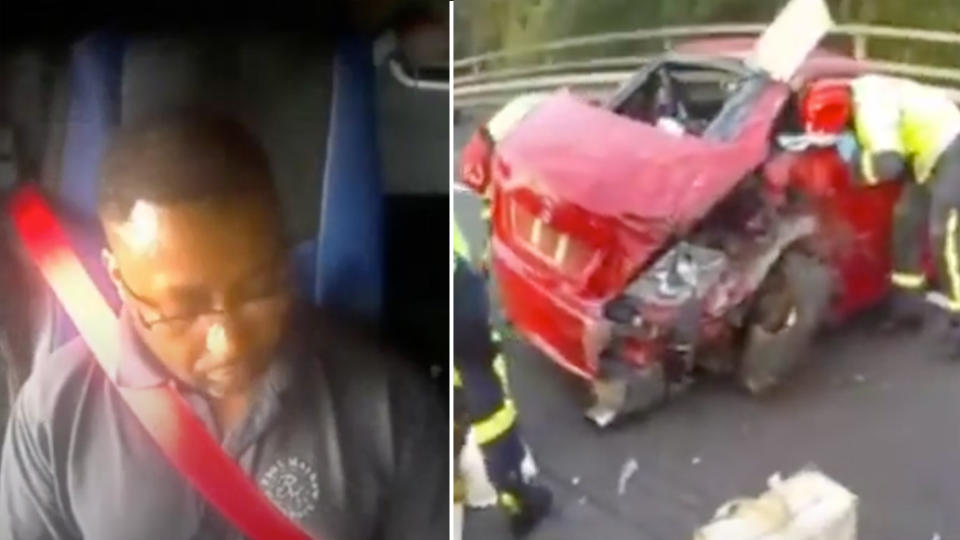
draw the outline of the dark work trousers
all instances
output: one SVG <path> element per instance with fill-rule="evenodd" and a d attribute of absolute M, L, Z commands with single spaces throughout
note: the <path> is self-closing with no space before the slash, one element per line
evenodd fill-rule
<path fill-rule="evenodd" d="M 941 290 L 950 301 L 950 311 L 955 315 L 960 315 L 960 136 L 947 147 L 938 160 L 929 181 L 930 197 L 930 209 L 929 236 L 932 250 L 937 266 L 937 280 Z"/>
<path fill-rule="evenodd" d="M 895 277 L 894 283 L 905 289 L 925 289 L 923 261 L 924 250 L 929 240 L 930 193 L 927 186 L 919 184 L 911 179 L 904 182 L 901 194 L 894 208 L 891 244 L 892 252 L 892 271 Z M 896 276 L 903 276 L 901 282 L 897 283 Z"/>
<path fill-rule="evenodd" d="M 476 429 L 478 425 L 488 422 L 507 409 L 514 410 L 505 385 L 505 378 L 498 374 L 494 366 L 500 353 L 498 344 L 493 339 L 489 322 L 489 305 L 486 283 L 482 275 L 461 259 L 456 262 L 453 287 L 453 321 L 454 365 L 459 384 L 455 384 L 455 408 L 466 421 Z M 503 426 L 496 437 L 488 441 L 478 441 L 486 462 L 488 475 L 500 495 L 501 503 L 505 503 L 504 494 L 513 495 L 505 500 L 524 504 L 518 497 L 523 479 L 520 467 L 526 453 L 515 423 L 511 420 Z M 511 503 L 507 510 L 518 511 Z"/>

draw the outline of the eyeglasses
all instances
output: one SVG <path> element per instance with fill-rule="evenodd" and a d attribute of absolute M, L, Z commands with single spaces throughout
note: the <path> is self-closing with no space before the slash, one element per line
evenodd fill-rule
<path fill-rule="evenodd" d="M 164 310 L 157 302 L 134 292 L 121 274 L 117 273 L 118 281 L 125 292 L 140 305 L 155 313 L 154 317 L 147 318 L 139 308 L 133 310 L 142 325 L 148 330 L 161 329 L 176 334 L 182 333 L 192 328 L 199 319 L 209 316 L 226 316 L 236 312 L 241 313 L 256 312 L 282 298 L 290 288 L 289 268 L 281 265 L 275 273 L 266 279 L 252 280 L 246 291 L 242 291 L 232 303 L 236 308 L 219 308 L 191 306 L 182 306 L 173 310 Z"/>

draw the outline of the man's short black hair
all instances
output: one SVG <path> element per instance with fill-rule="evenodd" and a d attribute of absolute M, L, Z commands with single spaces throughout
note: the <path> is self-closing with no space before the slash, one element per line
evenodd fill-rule
<path fill-rule="evenodd" d="M 161 205 L 189 202 L 218 202 L 241 195 L 255 193 L 262 195 L 269 204 L 276 204 L 276 196 L 267 155 L 260 143 L 236 120 L 218 114 L 193 110 L 180 110 L 151 117 L 120 130 L 115 136 L 102 162 L 98 204 L 101 216 L 106 219 L 121 221 L 127 219 L 134 204 L 139 200 Z"/>

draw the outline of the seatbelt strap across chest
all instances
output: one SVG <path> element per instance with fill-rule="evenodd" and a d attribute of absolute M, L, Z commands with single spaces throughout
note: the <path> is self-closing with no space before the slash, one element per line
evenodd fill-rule
<path fill-rule="evenodd" d="M 172 384 L 143 389 L 125 388 L 115 384 L 117 368 L 121 360 L 118 318 L 104 299 L 70 247 L 63 229 L 41 193 L 35 186 L 26 185 L 11 198 L 10 210 L 16 229 L 31 259 L 37 266 L 102 368 L 131 410 L 171 463 L 209 503 L 240 531 L 254 540 L 311 540 L 310 536 L 289 519 L 258 489 L 256 485 L 223 450 Z"/>

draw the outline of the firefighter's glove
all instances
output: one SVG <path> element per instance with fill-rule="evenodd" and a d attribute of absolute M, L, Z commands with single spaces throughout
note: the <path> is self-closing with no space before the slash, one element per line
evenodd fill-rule
<path fill-rule="evenodd" d="M 854 164 L 858 163 L 859 145 L 853 133 L 848 131 L 839 137 L 836 143 L 837 152 L 845 163 Z"/>

